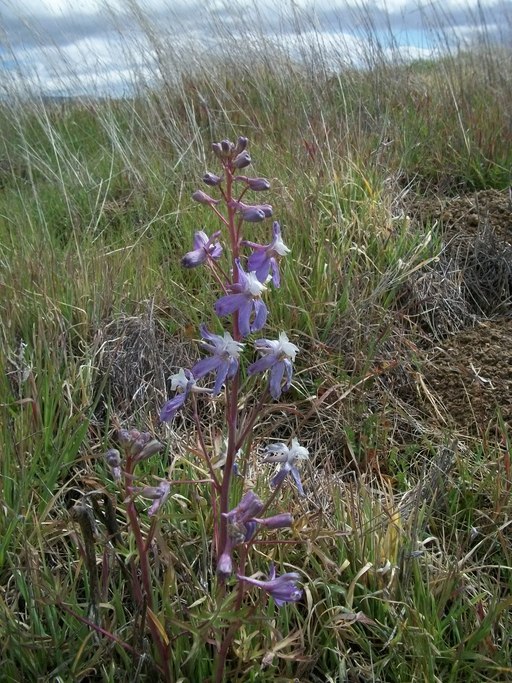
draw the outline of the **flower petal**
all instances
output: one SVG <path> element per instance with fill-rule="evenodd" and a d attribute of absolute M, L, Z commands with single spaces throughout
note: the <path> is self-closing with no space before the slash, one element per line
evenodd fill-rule
<path fill-rule="evenodd" d="M 216 396 L 220 393 L 225 382 L 228 374 L 229 368 L 229 361 L 224 361 L 218 366 L 217 375 L 213 391 L 213 395 Z"/>
<path fill-rule="evenodd" d="M 243 304 L 239 308 L 239 318 L 238 320 L 240 333 L 244 338 L 250 334 L 251 330 L 250 320 L 253 308 L 253 300 L 249 299 L 243 295 Z"/>
<path fill-rule="evenodd" d="M 199 379 L 203 377 L 207 374 L 219 368 L 222 363 L 222 359 L 218 356 L 212 356 L 210 357 L 204 358 L 199 361 L 193 366 L 192 371 L 195 379 Z"/>
<path fill-rule="evenodd" d="M 221 318 L 232 314 L 240 308 L 248 300 L 244 294 L 229 294 L 221 297 L 215 302 L 214 307 L 215 311 Z"/>
<path fill-rule="evenodd" d="M 257 373 L 264 372 L 271 367 L 276 363 L 276 358 L 273 354 L 268 354 L 263 356 L 247 367 L 247 371 L 250 376 Z"/>
<path fill-rule="evenodd" d="M 299 495 L 303 497 L 305 496 L 305 494 L 300 477 L 300 475 L 298 470 L 294 465 L 290 470 L 290 474 L 291 474 L 294 480 L 298 490 Z"/>
<path fill-rule="evenodd" d="M 168 422 L 172 420 L 175 416 L 178 411 L 184 404 L 187 397 L 187 392 L 183 392 L 176 395 L 176 396 L 165 403 L 160 412 L 159 418 L 161 422 Z"/>
<path fill-rule="evenodd" d="M 254 320 L 250 328 L 251 332 L 256 332 L 262 329 L 266 322 L 268 314 L 267 308 L 264 302 L 260 299 L 255 299 L 253 303 L 254 306 L 255 316 Z"/>
<path fill-rule="evenodd" d="M 277 473 L 270 481 L 270 484 L 272 488 L 276 488 L 282 484 L 288 473 L 288 471 L 286 468 L 282 467 Z"/>
<path fill-rule="evenodd" d="M 280 398 L 282 391 L 282 382 L 285 369 L 284 361 L 279 361 L 273 365 L 270 374 L 269 387 L 271 396 L 276 400 Z"/>

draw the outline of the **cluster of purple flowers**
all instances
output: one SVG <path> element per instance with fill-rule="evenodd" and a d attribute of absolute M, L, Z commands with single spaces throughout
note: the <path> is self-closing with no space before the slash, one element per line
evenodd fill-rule
<path fill-rule="evenodd" d="M 248 377 L 266 373 L 268 377 L 268 392 L 275 401 L 291 387 L 295 358 L 300 349 L 281 331 L 277 339 L 259 338 L 247 343 L 247 338 L 263 329 L 267 322 L 268 310 L 264 298 L 270 290 L 281 286 L 280 260 L 291 252 L 283 240 L 280 222 L 273 221 L 271 239 L 262 243 L 244 239 L 245 224 L 260 224 L 273 216 L 272 206 L 266 203 L 247 203 L 246 193 L 267 191 L 271 187 L 268 179 L 238 174 L 251 164 L 247 138 L 241 136 L 235 144 L 227 140 L 212 144 L 212 148 L 222 167 L 221 174 L 206 172 L 202 180 L 217 198 L 201 190 L 195 191 L 191 197 L 216 215 L 223 227 L 209 236 L 203 229 L 195 232 L 192 248 L 181 259 L 182 266 L 188 269 L 207 266 L 222 289 L 212 308 L 219 319 L 231 318 L 231 330 L 217 334 L 204 324 L 200 325 L 200 346 L 207 354 L 190 368 L 182 368 L 170 378 L 171 397 L 160 410 L 160 421 L 167 423 L 172 421 L 191 395 L 203 393 L 216 398 L 226 387 L 227 406 L 226 415 L 229 435 L 224 462 L 228 464 L 223 471 L 220 480 L 216 478 L 215 467 L 205 452 L 219 506 L 216 519 L 217 573 L 222 582 L 235 574 L 239 581 L 253 585 L 270 595 L 278 606 L 301 599 L 303 592 L 297 585 L 300 575 L 292 571 L 278 577 L 272 564 L 266 580 L 243 575 L 245 561 L 234 570 L 233 551 L 238 546 L 250 547 L 260 529 L 274 530 L 292 527 L 293 519 L 289 512 L 265 516 L 267 507 L 252 490 L 246 491 L 235 508 L 229 509 L 231 475 L 237 472 L 236 458 L 248 433 L 241 438 L 236 415 L 239 403 L 238 388 L 241 375 L 241 354 L 251 345 L 256 357 L 245 367 Z M 281 443 L 267 446 L 263 463 L 279 465 L 278 470 L 269 481 L 275 493 L 289 474 L 302 497 L 304 492 L 297 464 L 308 457 L 308 451 L 293 438 L 290 448 Z M 154 515 L 168 499 L 171 489 L 170 481 L 160 480 L 156 486 L 134 486 L 131 478 L 126 480 L 127 501 L 138 495 L 152 500 L 149 514 Z M 139 433 L 130 436 L 130 449 L 134 443 L 134 463 L 146 458 L 162 445 Z M 119 481 L 123 476 L 119 452 L 111 448 L 106 457 L 113 478 Z M 227 233 L 229 249 L 225 250 L 222 243 L 223 232 Z M 198 382 L 207 378 L 212 381 L 208 387 L 199 386 Z"/>
<path fill-rule="evenodd" d="M 263 298 L 270 282 L 274 288 L 279 288 L 281 283 L 279 261 L 291 251 L 283 241 L 279 222 L 273 221 L 272 238 L 267 244 L 238 239 L 240 245 L 250 250 L 243 267 L 239 253 L 233 255 L 231 280 L 224 283 L 224 294 L 214 303 L 214 310 L 219 318 L 234 317 L 236 336 L 224 331 L 223 336 L 209 332 L 205 325 L 201 325 L 202 347 L 211 355 L 201 360 L 189 370 L 181 369 L 179 373 L 171 377 L 171 390 L 176 392 L 175 396 L 165 403 L 160 414 L 161 421 L 170 422 L 192 392 L 204 391 L 197 386 L 197 381 L 210 374 L 214 375 L 213 396 L 218 396 L 226 382 L 234 377 L 239 370 L 239 358 L 244 346 L 241 340 L 263 329 L 267 321 L 268 310 Z M 270 182 L 265 178 L 234 175 L 237 171 L 250 165 L 251 158 L 247 150 L 247 138 L 241 137 L 236 144 L 226 140 L 213 144 L 213 152 L 222 161 L 223 175 L 206 172 L 203 178 L 204 184 L 220 191 L 222 199 L 216 199 L 200 189 L 193 193 L 193 199 L 218 211 L 217 206 L 224 200 L 229 210 L 239 217 L 238 233 L 243 221 L 256 223 L 272 216 L 272 207 L 268 204 L 248 204 L 241 201 L 247 190 L 259 192 L 270 189 Z M 247 368 L 249 376 L 269 371 L 269 392 L 276 401 L 291 386 L 294 362 L 298 347 L 289 341 L 288 337 L 283 331 L 277 340 L 261 339 L 254 340 L 254 347 L 261 357 Z M 195 232 L 193 248 L 182 257 L 182 265 L 188 269 L 206 265 L 214 269 L 218 267 L 223 254 L 223 248 L 219 241 L 221 231 L 214 232 L 210 238 L 203 230 Z M 227 177 L 243 186 L 239 198 L 227 197 L 225 187 Z M 217 273 L 223 278 L 223 270 Z"/>

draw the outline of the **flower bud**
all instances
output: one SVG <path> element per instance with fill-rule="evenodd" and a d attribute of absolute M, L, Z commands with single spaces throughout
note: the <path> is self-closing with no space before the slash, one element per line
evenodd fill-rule
<path fill-rule="evenodd" d="M 254 191 L 266 191 L 270 189 L 270 184 L 268 180 L 264 178 L 247 178 L 246 182 L 250 189 Z"/>
<path fill-rule="evenodd" d="M 260 207 L 254 206 L 244 208 L 241 212 L 242 217 L 245 221 L 254 223 L 263 221 L 266 218 L 265 213 Z"/>
<path fill-rule="evenodd" d="M 136 458 L 137 462 L 147 459 L 158 452 L 163 448 L 163 444 L 156 439 L 152 439 L 146 444 Z"/>
<path fill-rule="evenodd" d="M 219 204 L 221 200 L 216 200 L 201 190 L 196 190 L 192 195 L 192 199 L 200 203 L 212 206 Z"/>
<path fill-rule="evenodd" d="M 217 157 L 222 158 L 222 148 L 220 143 L 212 143 L 212 150 Z"/>
<path fill-rule="evenodd" d="M 272 529 L 276 529 L 280 528 L 291 527 L 293 523 L 293 516 L 289 513 L 282 513 L 266 518 L 255 518 L 255 522 L 267 528 Z"/>
<path fill-rule="evenodd" d="M 234 158 L 233 164 L 235 168 L 240 169 L 247 167 L 251 164 L 251 157 L 247 151 L 243 151 Z"/>
<path fill-rule="evenodd" d="M 106 451 L 105 457 L 107 464 L 111 467 L 119 467 L 121 463 L 121 459 L 119 450 L 113 448 Z"/>
<path fill-rule="evenodd" d="M 220 185 L 223 179 L 221 177 L 209 172 L 207 172 L 203 177 L 203 182 L 207 185 L 213 187 Z"/>
<path fill-rule="evenodd" d="M 129 431 L 125 429 L 121 429 L 117 431 L 116 437 L 119 443 L 122 448 L 126 448 L 130 446 L 132 442 L 132 438 Z"/>
<path fill-rule="evenodd" d="M 234 146 L 233 147 L 233 143 L 226 139 L 225 139 L 220 142 L 223 157 L 226 158 L 232 155 Z"/>
<path fill-rule="evenodd" d="M 234 150 L 237 155 L 244 151 L 247 147 L 248 142 L 248 138 L 246 137 L 240 136 L 238 139 Z"/>
<path fill-rule="evenodd" d="M 225 551 L 220 555 L 217 565 L 217 573 L 221 579 L 225 580 L 230 577 L 233 572 L 233 565 L 231 556 L 230 552 Z"/>
<path fill-rule="evenodd" d="M 115 481 L 119 481 L 121 478 L 121 458 L 119 450 L 112 448 L 107 451 L 105 455 L 106 461 L 111 473 L 112 477 Z"/>
<path fill-rule="evenodd" d="M 151 440 L 151 435 L 148 431 L 143 433 L 140 433 L 139 437 L 132 442 L 130 449 L 130 454 L 138 459 L 139 456 L 142 451 Z"/>

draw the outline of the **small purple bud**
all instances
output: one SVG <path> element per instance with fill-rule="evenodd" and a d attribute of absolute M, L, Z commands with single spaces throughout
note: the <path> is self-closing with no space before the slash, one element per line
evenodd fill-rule
<path fill-rule="evenodd" d="M 196 190 L 192 195 L 192 199 L 200 203 L 212 206 L 219 204 L 221 200 L 216 200 L 201 190 Z"/>
<path fill-rule="evenodd" d="M 148 511 L 149 516 L 153 516 L 163 505 L 169 496 L 170 495 L 171 487 L 170 482 L 166 480 L 162 480 L 157 486 L 131 487 L 129 489 L 133 495 L 139 494 L 154 501 Z"/>
<path fill-rule="evenodd" d="M 230 577 L 233 572 L 233 565 L 231 556 L 231 552 L 225 551 L 220 555 L 217 565 L 217 573 L 221 579 L 226 579 Z"/>
<path fill-rule="evenodd" d="M 241 135 L 238 139 L 234 150 L 237 155 L 244 151 L 247 147 L 248 143 L 248 138 Z"/>
<path fill-rule="evenodd" d="M 293 522 L 293 516 L 289 513 L 283 513 L 266 518 L 253 518 L 256 523 L 269 529 L 287 528 L 292 526 Z"/>
<path fill-rule="evenodd" d="M 273 212 L 272 206 L 268 204 L 260 204 L 262 205 L 258 205 L 258 208 L 264 212 L 265 216 L 267 218 L 272 216 Z"/>
<path fill-rule="evenodd" d="M 212 143 L 211 148 L 213 149 L 212 150 L 217 157 L 222 158 L 222 148 L 220 143 Z"/>
<path fill-rule="evenodd" d="M 245 209 L 240 212 L 244 221 L 254 223 L 258 222 L 262 222 L 266 218 L 265 213 L 260 207 L 256 206 L 252 206 Z"/>
<path fill-rule="evenodd" d="M 122 448 L 125 448 L 131 445 L 132 441 L 132 438 L 129 431 L 125 429 L 121 429 L 117 431 L 117 439 L 119 443 Z"/>
<path fill-rule="evenodd" d="M 163 448 L 163 444 L 156 440 L 157 439 L 153 439 L 147 443 L 142 450 L 136 457 L 137 462 L 147 459 L 158 452 Z"/>
<path fill-rule="evenodd" d="M 142 451 L 151 440 L 151 435 L 148 431 L 144 433 L 140 433 L 139 437 L 132 442 L 130 449 L 130 454 L 138 459 L 138 457 Z"/>
<path fill-rule="evenodd" d="M 246 181 L 250 189 L 254 191 L 266 191 L 270 189 L 270 183 L 267 179 L 263 178 L 247 178 Z"/>
<path fill-rule="evenodd" d="M 109 467 L 120 467 L 121 459 L 119 450 L 112 448 L 107 451 L 105 455 L 106 461 Z"/>
<path fill-rule="evenodd" d="M 230 157 L 233 152 L 234 146 L 232 142 L 226 139 L 225 139 L 220 142 L 223 156 L 226 157 Z"/>
<path fill-rule="evenodd" d="M 107 451 L 105 458 L 111 474 L 114 481 L 119 481 L 121 478 L 121 459 L 120 452 L 116 449 L 112 448 Z"/>
<path fill-rule="evenodd" d="M 251 164 L 251 157 L 247 151 L 243 151 L 234 158 L 233 164 L 235 168 L 239 169 L 243 169 Z"/>
<path fill-rule="evenodd" d="M 215 187 L 221 184 L 223 179 L 221 177 L 209 172 L 207 172 L 203 177 L 203 182 L 207 185 L 213 187 Z"/>

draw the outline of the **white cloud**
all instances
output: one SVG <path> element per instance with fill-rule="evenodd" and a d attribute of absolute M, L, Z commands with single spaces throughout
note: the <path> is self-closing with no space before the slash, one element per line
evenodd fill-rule
<path fill-rule="evenodd" d="M 286 50 L 298 58 L 307 46 L 321 51 L 323 56 L 335 65 L 343 61 L 361 62 L 370 37 L 377 38 L 385 57 L 391 36 L 399 43 L 401 56 L 412 58 L 433 56 L 426 28 L 430 25 L 437 32 L 455 42 L 479 36 L 481 16 L 480 8 L 492 7 L 485 16 L 487 33 L 493 33 L 507 22 L 502 18 L 512 13 L 511 5 L 503 0 L 338 0 L 235 0 L 229 6 L 226 0 L 51 0 L 3 0 L 1 12 L 4 46 L 10 45 L 11 55 L 5 47 L 1 52 L 0 77 L 19 79 L 21 74 L 29 84 L 52 93 L 108 90 L 109 82 L 117 92 L 134 80 L 136 73 L 151 79 L 154 55 L 151 40 L 129 7 L 139 6 L 164 46 L 168 45 L 170 60 L 179 63 L 185 44 L 195 42 L 191 55 L 198 59 L 219 45 L 224 52 L 227 41 L 236 39 L 239 52 L 246 43 L 258 48 L 267 40 Z M 295 20 L 297 16 L 301 27 L 297 35 Z"/>

